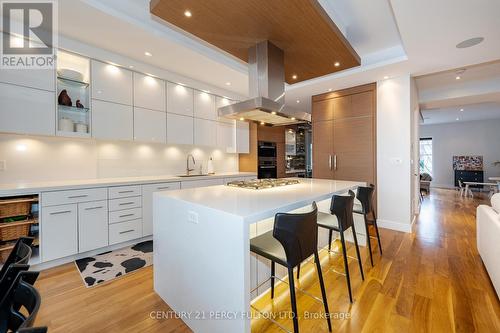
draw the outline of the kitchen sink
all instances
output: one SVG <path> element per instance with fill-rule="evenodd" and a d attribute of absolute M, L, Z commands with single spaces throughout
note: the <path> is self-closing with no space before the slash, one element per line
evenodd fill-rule
<path fill-rule="evenodd" d="M 198 177 L 209 176 L 213 176 L 209 174 L 184 174 L 182 175 L 177 175 L 177 177 Z"/>

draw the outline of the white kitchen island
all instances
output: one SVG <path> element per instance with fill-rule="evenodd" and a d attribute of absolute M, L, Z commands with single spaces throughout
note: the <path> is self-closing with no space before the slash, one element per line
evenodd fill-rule
<path fill-rule="evenodd" d="M 249 238 L 272 229 L 272 219 L 277 212 L 288 212 L 307 207 L 314 201 L 328 200 L 334 194 L 342 194 L 365 183 L 357 182 L 311 179 L 301 179 L 299 184 L 258 190 L 225 186 L 215 186 L 155 193 L 153 206 L 154 214 L 154 288 L 159 295 L 194 332 L 250 332 L 250 303 L 252 298 L 251 289 L 270 274 L 266 271 L 258 268 L 259 264 L 249 250 Z"/>

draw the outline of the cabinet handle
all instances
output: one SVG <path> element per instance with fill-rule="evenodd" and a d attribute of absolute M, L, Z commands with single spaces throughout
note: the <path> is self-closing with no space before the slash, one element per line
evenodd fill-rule
<path fill-rule="evenodd" d="M 67 210 L 65 211 L 53 212 L 49 214 L 51 215 L 56 215 L 69 213 L 73 212 L 71 210 Z"/>
<path fill-rule="evenodd" d="M 125 203 L 120 203 L 119 206 L 127 205 L 134 204 L 134 202 L 123 202 Z"/>
<path fill-rule="evenodd" d="M 165 186 L 163 187 L 159 187 L 156 189 L 160 190 L 164 189 L 168 189 L 171 187 L 169 186 Z"/>
<path fill-rule="evenodd" d="M 332 155 L 329 155 L 328 159 L 329 169 L 330 170 L 332 170 Z"/>
<path fill-rule="evenodd" d="M 88 197 L 88 195 L 76 195 L 74 196 L 70 196 L 67 198 L 71 199 L 80 198 Z"/>
<path fill-rule="evenodd" d="M 123 234 L 135 231 L 135 229 L 131 229 L 129 230 L 124 231 L 118 233 L 120 234 Z"/>
<path fill-rule="evenodd" d="M 337 170 L 337 155 L 335 154 L 333 159 L 334 161 L 334 170 Z"/>
<path fill-rule="evenodd" d="M 93 210 L 105 208 L 102 206 L 95 206 L 97 207 L 92 207 L 84 208 L 87 210 Z"/>
<path fill-rule="evenodd" d="M 120 218 L 132 216 L 136 215 L 132 213 L 130 214 L 121 215 L 119 216 Z"/>
<path fill-rule="evenodd" d="M 125 191 L 121 191 L 117 192 L 120 194 L 129 193 L 135 192 L 132 190 L 127 190 Z"/>

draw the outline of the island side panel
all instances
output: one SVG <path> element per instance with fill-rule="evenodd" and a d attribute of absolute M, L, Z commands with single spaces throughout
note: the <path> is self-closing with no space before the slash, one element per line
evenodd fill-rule
<path fill-rule="evenodd" d="M 245 316 L 250 310 L 250 274 L 249 229 L 242 218 L 205 207 L 171 198 L 156 192 L 153 199 L 153 213 L 154 227 L 153 231 L 154 247 L 154 289 L 163 300 L 179 315 L 183 316 L 182 320 L 195 332 L 250 332 L 250 319 Z M 221 315 L 235 315 L 236 318 L 223 319 L 214 317 L 214 311 Z M 198 223 L 190 221 L 197 215 Z"/>

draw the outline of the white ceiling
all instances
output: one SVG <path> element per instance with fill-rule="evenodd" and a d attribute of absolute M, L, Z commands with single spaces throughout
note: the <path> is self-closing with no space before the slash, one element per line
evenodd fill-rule
<path fill-rule="evenodd" d="M 423 121 L 423 125 L 427 125 L 447 123 L 462 122 L 495 119 L 500 119 L 500 102 L 498 103 L 490 103 L 472 104 L 455 107 L 448 107 L 437 109 L 422 110 Z M 459 110 L 463 109 L 463 111 Z"/>

